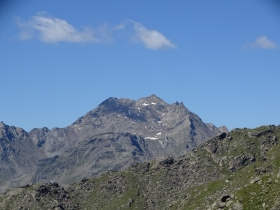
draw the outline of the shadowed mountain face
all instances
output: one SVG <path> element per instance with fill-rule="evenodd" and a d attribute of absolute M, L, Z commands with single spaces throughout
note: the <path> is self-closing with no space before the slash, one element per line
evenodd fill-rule
<path fill-rule="evenodd" d="M 14 137 L 10 135 L 0 139 L 0 142 L 11 141 L 16 138 L 16 142 L 26 142 L 19 144 L 17 148 L 21 149 L 24 145 L 28 145 L 29 150 L 35 151 L 31 154 L 27 155 L 28 152 L 18 154 L 18 159 L 25 160 L 29 163 L 30 168 L 20 169 L 14 173 L 17 178 L 24 176 L 28 177 L 26 183 L 33 183 L 51 181 L 56 181 L 62 184 L 68 184 L 83 178 L 83 177 L 96 175 L 108 170 L 121 170 L 126 168 L 133 163 L 146 161 L 165 155 L 177 157 L 185 154 L 207 139 L 213 137 L 227 129 L 225 128 L 218 128 L 211 124 L 206 124 L 195 114 L 191 112 L 181 103 L 168 104 L 155 95 L 137 100 L 110 98 L 106 100 L 93 110 L 77 120 L 72 124 L 65 128 L 55 128 L 51 129 L 45 128 L 40 129 L 36 128 L 27 133 L 23 129 L 6 126 L 5 132 L 13 129 L 13 132 L 23 133 Z M 13 162 L 18 164 L 19 162 L 16 158 Z M 19 168 L 11 163 L 9 166 Z M 8 177 L 2 182 L 9 181 Z M 16 145 L 12 145 L 14 150 Z"/>

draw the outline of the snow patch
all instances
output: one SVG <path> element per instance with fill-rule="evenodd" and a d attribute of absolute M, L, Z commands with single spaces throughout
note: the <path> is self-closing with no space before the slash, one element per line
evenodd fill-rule
<path fill-rule="evenodd" d="M 153 137 L 147 137 L 144 139 L 157 140 L 159 138 Z"/>
<path fill-rule="evenodd" d="M 157 104 L 153 102 L 151 104 L 155 105 Z"/>
<path fill-rule="evenodd" d="M 163 150 L 165 148 L 163 142 L 161 141 L 158 142 L 161 144 Z"/>
<path fill-rule="evenodd" d="M 143 103 L 142 105 L 144 106 L 148 106 L 150 104 Z"/>
<path fill-rule="evenodd" d="M 161 132 L 160 132 L 155 135 L 161 135 Z"/>

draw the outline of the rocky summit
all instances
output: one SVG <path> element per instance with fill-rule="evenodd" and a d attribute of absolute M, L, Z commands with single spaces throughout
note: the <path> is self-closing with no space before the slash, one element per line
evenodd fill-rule
<path fill-rule="evenodd" d="M 201 144 L 191 152 L 178 158 L 174 158 L 169 156 L 157 158 L 151 161 L 143 163 L 137 163 L 122 171 L 109 171 L 92 178 L 85 178 L 65 188 L 55 183 L 48 183 L 23 186 L 19 188 L 12 189 L 0 196 L 0 209 L 28 209 L 32 210 L 39 209 L 100 209 L 148 209 L 163 210 L 167 209 L 188 210 L 244 210 L 267 209 L 276 210 L 280 209 L 280 199 L 279 195 L 280 183 L 280 155 L 279 150 L 280 126 L 269 125 L 253 129 L 235 129 L 228 133 L 223 133 Z"/>
<path fill-rule="evenodd" d="M 67 127 L 63 128 L 36 128 L 27 133 L 23 129 L 10 126 L 1 123 L 0 130 L 1 156 L 2 158 L 0 176 L 1 185 L 0 190 L 3 191 L 11 187 L 42 182 L 57 182 L 64 186 L 87 177 L 95 176 L 108 171 L 116 171 L 123 170 L 133 164 L 148 161 L 163 156 L 178 157 L 187 154 L 193 149 L 206 140 L 223 132 L 228 132 L 226 127 L 218 128 L 212 124 L 205 123 L 195 114 L 190 111 L 181 103 L 168 104 L 155 95 L 137 100 L 109 98 Z"/>

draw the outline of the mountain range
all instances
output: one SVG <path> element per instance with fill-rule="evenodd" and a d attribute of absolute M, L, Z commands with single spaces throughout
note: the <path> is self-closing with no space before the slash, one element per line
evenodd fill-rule
<path fill-rule="evenodd" d="M 123 170 L 136 163 L 151 161 L 158 157 L 167 156 L 178 157 L 187 154 L 206 140 L 229 130 L 224 126 L 218 128 L 210 123 L 205 123 L 195 114 L 190 111 L 181 103 L 168 104 L 155 95 L 136 100 L 109 98 L 70 125 L 64 128 L 35 128 L 28 132 L 16 127 L 0 123 L 0 143 L 1 147 L 0 154 L 1 158 L 0 169 L 0 189 L 1 193 L 12 187 L 45 182 L 57 182 L 64 186 L 88 177 L 96 176 L 107 171 L 116 171 Z"/>
<path fill-rule="evenodd" d="M 169 209 L 178 210 L 250 210 L 265 209 L 276 210 L 280 209 L 280 155 L 279 150 L 280 126 L 269 125 L 251 129 L 244 128 L 240 129 L 235 129 L 229 132 L 221 134 L 204 142 L 187 154 L 176 158 L 170 156 L 162 157 L 143 163 L 136 163 L 122 171 L 108 171 L 92 178 L 85 178 L 65 188 L 56 183 L 40 183 L 33 185 L 28 185 L 9 190 L 0 197 L 0 209 L 54 209 L 58 210 L 95 209 L 101 210 L 114 209 L 144 209 L 165 210 Z"/>

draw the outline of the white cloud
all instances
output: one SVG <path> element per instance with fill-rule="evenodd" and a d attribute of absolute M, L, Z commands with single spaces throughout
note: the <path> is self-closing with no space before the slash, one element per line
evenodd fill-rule
<path fill-rule="evenodd" d="M 162 34 L 155 30 L 150 30 L 148 29 L 140 23 L 135 22 L 131 20 L 129 21 L 133 23 L 136 37 L 148 48 L 151 49 L 156 50 L 164 48 L 176 48 L 176 46 L 170 42 L 167 38 L 165 38 Z"/>
<path fill-rule="evenodd" d="M 111 30 L 121 30 L 125 29 L 125 22 L 126 21 L 122 22 L 116 26 L 112 28 L 114 29 Z"/>
<path fill-rule="evenodd" d="M 100 42 L 101 40 L 94 35 L 94 30 L 88 27 L 83 28 L 83 30 L 79 30 L 71 25 L 65 20 L 54 17 L 45 12 L 41 12 L 36 15 L 32 17 L 26 22 L 19 22 L 19 26 L 21 27 L 20 39 L 29 39 L 33 37 L 36 32 L 39 36 L 39 39 L 44 42 L 52 43 L 59 42 L 73 42 L 77 43 L 88 42 Z M 101 31 L 104 32 L 104 30 Z"/>
<path fill-rule="evenodd" d="M 263 49 L 273 49 L 277 47 L 276 43 L 275 43 L 270 40 L 265 36 L 260 36 L 262 37 L 257 38 L 255 42 L 255 45 L 262 48 Z"/>
<path fill-rule="evenodd" d="M 132 33 L 134 38 L 139 42 L 143 43 L 147 48 L 154 50 L 165 48 L 176 48 L 176 46 L 169 41 L 166 37 L 159 32 L 155 30 L 150 30 L 140 23 L 136 22 L 132 20 L 124 20 L 119 24 L 115 26 L 111 26 L 108 24 L 104 24 L 98 28 L 84 27 L 81 31 L 70 24 L 65 20 L 54 17 L 49 14 L 45 12 L 40 12 L 33 16 L 27 21 L 21 21 L 19 18 L 17 21 L 21 31 L 19 35 L 20 39 L 25 40 L 31 39 L 35 37 L 42 41 L 46 43 L 68 42 L 79 43 L 91 42 L 98 43 L 107 43 L 112 41 L 112 36 L 117 35 L 118 31 L 125 31 L 121 34 L 126 37 Z M 127 27 L 129 22 L 129 26 L 131 27 Z"/>
<path fill-rule="evenodd" d="M 256 41 L 245 46 L 244 45 L 244 49 L 252 49 L 256 48 L 267 49 L 273 49 L 277 48 L 277 44 L 267 38 L 267 36 L 263 35 L 259 37 L 255 40 Z"/>

